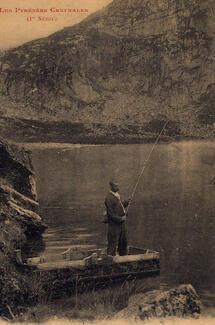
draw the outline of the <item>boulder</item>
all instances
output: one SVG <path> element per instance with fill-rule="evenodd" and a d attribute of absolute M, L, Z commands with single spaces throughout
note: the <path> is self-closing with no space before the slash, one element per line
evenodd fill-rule
<path fill-rule="evenodd" d="M 157 290 L 149 290 L 145 292 L 141 292 L 134 295 L 129 298 L 129 302 L 126 308 L 123 309 L 115 315 L 115 319 L 139 319 L 144 320 L 152 318 L 179 317 L 192 317 L 196 318 L 200 315 L 201 307 L 201 303 L 199 298 L 194 288 L 190 285 L 182 285 L 176 288 L 167 291 Z"/>
<path fill-rule="evenodd" d="M 38 206 L 38 202 L 35 201 L 23 195 L 16 191 L 12 188 L 4 185 L 0 185 L 0 209 L 1 215 L 4 215 L 8 222 L 12 222 L 20 225 L 24 234 L 28 237 L 37 234 L 41 234 L 45 230 L 46 226 L 41 217 L 37 214 Z"/>
<path fill-rule="evenodd" d="M 159 294 L 153 299 L 139 305 L 139 313 L 138 311 L 139 317 L 143 320 L 150 318 L 159 318 L 175 316 L 180 317 L 199 317 L 201 309 L 201 305 L 200 300 L 194 288 L 190 285 L 182 285 L 178 287 L 164 292 Z"/>

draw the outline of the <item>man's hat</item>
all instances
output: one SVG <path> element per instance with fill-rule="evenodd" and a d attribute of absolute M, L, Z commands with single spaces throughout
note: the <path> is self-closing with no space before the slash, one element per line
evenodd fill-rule
<path fill-rule="evenodd" d="M 111 187 L 114 186 L 118 186 L 119 185 L 117 181 L 115 180 L 110 180 L 109 184 Z"/>

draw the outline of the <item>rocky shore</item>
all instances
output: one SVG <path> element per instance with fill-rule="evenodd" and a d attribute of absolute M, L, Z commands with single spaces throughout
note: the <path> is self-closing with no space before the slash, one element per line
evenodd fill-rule
<path fill-rule="evenodd" d="M 28 273 L 22 265 L 20 265 L 21 257 L 20 250 L 33 236 L 40 236 L 46 227 L 38 213 L 38 206 L 35 182 L 35 178 L 28 151 L 18 149 L 14 146 L 10 145 L 5 141 L 0 138 L 0 316 L 8 318 L 14 318 L 16 314 L 20 312 L 27 304 L 31 304 L 34 299 L 34 294 L 29 286 Z"/>

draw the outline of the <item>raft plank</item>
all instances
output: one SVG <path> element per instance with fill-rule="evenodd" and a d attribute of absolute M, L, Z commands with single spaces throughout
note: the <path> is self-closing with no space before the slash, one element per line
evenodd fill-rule
<path fill-rule="evenodd" d="M 67 268 L 84 270 L 88 268 L 87 267 L 84 260 L 69 261 L 65 260 L 58 260 L 60 261 L 50 262 L 46 262 L 37 264 L 37 268 L 40 270 L 48 270 L 59 269 L 63 269 Z M 159 259 L 159 254 L 157 253 L 150 253 L 148 254 L 129 255 L 123 256 L 114 256 L 113 259 L 112 263 L 109 265 L 114 265 L 127 263 L 131 264 L 137 262 L 150 261 Z M 97 262 L 98 263 L 93 266 L 104 266 L 106 265 L 101 258 L 98 258 Z"/>
<path fill-rule="evenodd" d="M 84 270 L 85 268 L 85 262 L 82 260 L 72 261 L 60 260 L 62 261 L 48 262 L 37 264 L 37 268 L 40 270 L 47 270 L 62 269 L 67 268 L 76 269 L 80 269 Z"/>
<path fill-rule="evenodd" d="M 159 258 L 159 254 L 157 253 L 151 253 L 147 254 L 142 254 L 134 255 L 118 256 L 114 256 L 113 258 L 113 262 L 116 263 L 129 263 L 141 261 L 146 261 L 154 259 L 158 259 Z"/>

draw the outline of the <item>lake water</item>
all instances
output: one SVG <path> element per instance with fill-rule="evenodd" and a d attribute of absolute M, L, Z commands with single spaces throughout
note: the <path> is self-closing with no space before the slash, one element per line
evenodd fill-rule
<path fill-rule="evenodd" d="M 129 214 L 128 224 L 130 244 L 159 251 L 161 255 L 161 286 L 168 288 L 183 283 L 191 283 L 196 289 L 205 304 L 209 307 L 215 306 L 215 186 L 210 183 L 215 174 L 215 142 L 197 141 L 185 141 L 171 144 L 159 144 L 153 154 L 137 189 Z M 120 184 L 122 197 L 127 198 L 131 193 L 143 164 L 153 144 L 89 146 L 47 144 L 39 145 L 27 145 L 32 151 L 33 163 L 37 178 L 37 187 L 42 216 L 49 227 L 44 235 L 45 249 L 44 254 L 52 254 L 64 251 L 72 245 L 87 245 L 100 247 L 106 245 L 106 226 L 102 222 L 102 216 L 104 208 L 104 199 L 107 192 L 110 178 L 116 178 Z"/>

